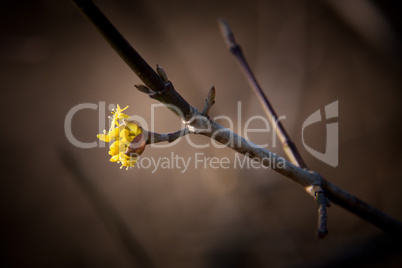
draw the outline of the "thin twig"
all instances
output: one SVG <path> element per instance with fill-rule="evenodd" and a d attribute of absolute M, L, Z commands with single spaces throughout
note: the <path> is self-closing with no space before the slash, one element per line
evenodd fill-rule
<path fill-rule="evenodd" d="M 185 135 L 189 134 L 189 130 L 187 127 L 181 130 L 175 132 L 163 134 L 158 133 L 154 132 L 148 131 L 140 127 L 142 132 L 135 137 L 129 144 L 125 152 L 125 154 L 132 157 L 136 157 L 141 155 L 145 149 L 147 145 L 162 142 L 172 142 Z M 130 122 L 129 120 L 124 123 Z"/>
<path fill-rule="evenodd" d="M 235 40 L 234 35 L 229 25 L 225 20 L 221 19 L 219 21 L 222 34 L 227 45 L 232 54 L 234 55 L 238 62 L 240 67 L 254 92 L 259 100 L 263 108 L 271 122 L 282 144 L 284 151 L 292 163 L 304 169 L 308 168 L 301 156 L 296 146 L 293 142 L 280 121 L 273 107 L 270 103 L 267 97 L 261 88 L 245 57 L 239 44 Z M 327 201 L 325 197 L 325 193 L 319 185 L 315 185 L 313 189 L 317 189 L 314 194 L 315 197 L 318 204 L 318 226 L 317 233 L 319 238 L 324 238 L 328 232 L 327 227 L 327 220 L 326 205 Z"/>
<path fill-rule="evenodd" d="M 313 185 L 322 185 L 323 190 L 327 193 L 329 198 L 335 203 L 375 225 L 394 236 L 402 237 L 402 224 L 398 221 L 336 186 L 326 181 L 317 173 L 303 169 L 269 151 L 246 140 L 232 131 L 221 126 L 214 121 L 199 112 L 193 107 L 188 104 L 174 88 L 170 81 L 164 84 L 164 88 L 160 91 L 153 93 L 147 93 L 150 97 L 155 99 L 166 105 L 169 109 L 173 110 L 172 105 L 177 109 L 176 114 L 180 116 L 185 123 L 191 133 L 200 133 L 225 145 L 240 153 L 252 158 L 257 159 L 270 168 L 290 179 L 304 188 L 313 196 L 315 195 Z M 101 32 L 108 41 L 113 43 L 113 47 L 130 66 L 134 65 L 138 68 L 140 73 L 143 59 L 139 60 L 137 56 L 132 56 L 132 53 L 125 54 L 126 49 L 120 49 L 120 42 L 113 42 L 117 31 L 113 26 L 111 31 L 105 31 L 101 29 L 105 21 L 94 20 L 91 14 L 101 12 L 88 0 L 72 0 L 80 9 L 83 13 Z M 145 78 L 143 74 L 140 79 L 154 91 L 156 90 L 152 87 L 153 83 L 148 81 L 155 79 L 153 75 Z M 101 16 L 97 15 L 111 25 L 104 15 Z M 85 4 L 85 8 L 81 7 L 83 1 Z M 157 81 L 162 81 L 158 75 Z M 277 165 L 280 161 L 284 165 Z M 125 43 L 121 46 L 125 46 L 129 43 Z M 137 64 L 136 60 L 141 61 Z"/>
<path fill-rule="evenodd" d="M 203 115 L 208 116 L 210 108 L 215 104 L 215 97 L 216 91 L 214 86 L 213 86 L 208 93 L 207 98 L 206 96 L 204 108 L 202 112 Z"/>
<path fill-rule="evenodd" d="M 312 188 L 314 188 L 315 195 L 315 199 L 317 203 L 318 207 L 318 220 L 317 231 L 317 235 L 319 238 L 323 238 L 327 235 L 328 231 L 327 227 L 327 223 L 326 202 L 326 198 L 324 192 L 321 187 L 321 186 L 316 185 Z"/>
<path fill-rule="evenodd" d="M 283 146 L 285 152 L 288 157 L 293 164 L 297 165 L 302 168 L 306 168 L 306 165 L 303 160 L 294 143 L 293 143 L 279 119 L 273 107 L 270 103 L 264 92 L 262 90 L 257 80 L 247 62 L 244 56 L 241 48 L 236 42 L 233 33 L 228 24 L 225 20 L 221 19 L 219 21 L 222 34 L 229 48 L 232 53 L 236 58 L 243 72 L 251 86 L 251 87 L 257 96 L 272 125 L 274 126 L 277 134 Z"/>
<path fill-rule="evenodd" d="M 164 134 L 143 130 L 144 135 L 145 133 L 146 140 L 146 144 L 151 144 L 163 142 L 169 142 L 169 143 L 173 142 L 179 138 L 189 134 L 189 132 L 188 128 L 185 128 L 178 131 Z"/>

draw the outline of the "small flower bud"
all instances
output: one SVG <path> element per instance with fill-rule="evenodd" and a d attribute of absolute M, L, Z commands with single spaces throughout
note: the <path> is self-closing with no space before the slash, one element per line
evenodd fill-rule
<path fill-rule="evenodd" d="M 166 84 L 169 81 L 166 73 L 163 68 L 159 65 L 157 65 L 156 69 L 158 74 L 162 79 Z"/>

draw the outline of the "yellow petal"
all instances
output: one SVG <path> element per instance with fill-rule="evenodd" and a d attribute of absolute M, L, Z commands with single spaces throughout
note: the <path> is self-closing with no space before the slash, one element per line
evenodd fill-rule
<path fill-rule="evenodd" d="M 130 133 L 131 131 L 135 136 L 141 133 L 142 132 L 138 125 L 139 124 L 137 124 L 133 122 L 126 122 L 126 126 L 130 129 Z"/>
<path fill-rule="evenodd" d="M 121 113 L 117 115 L 116 118 L 120 120 L 127 119 L 131 117 L 123 113 Z"/>
<path fill-rule="evenodd" d="M 130 117 L 122 112 L 127 109 L 129 106 L 124 107 L 126 108 L 121 109 L 119 105 L 117 103 L 117 108 L 114 110 L 116 111 L 111 113 L 114 114 L 114 118 L 120 120 L 125 119 Z"/>
<path fill-rule="evenodd" d="M 127 148 L 132 140 L 133 140 L 135 136 L 130 132 L 128 131 L 130 130 L 125 129 L 121 131 L 120 135 L 121 139 L 120 141 L 123 145 L 124 143 L 125 148 Z M 120 146 L 122 146 L 121 144 Z"/>
<path fill-rule="evenodd" d="M 120 138 L 128 140 L 130 132 L 129 134 L 129 131 L 126 129 L 122 129 L 120 133 Z"/>
<path fill-rule="evenodd" d="M 119 141 L 115 141 L 110 147 L 110 149 L 109 154 L 112 155 L 118 155 L 119 153 Z"/>
<path fill-rule="evenodd" d="M 109 142 L 110 140 L 110 138 L 108 134 L 107 135 L 103 134 L 99 134 L 98 133 L 97 138 L 104 142 Z"/>
<path fill-rule="evenodd" d="M 119 141 L 116 141 L 111 144 L 110 148 L 119 148 Z"/>
<path fill-rule="evenodd" d="M 129 159 L 130 157 L 127 156 L 124 152 L 120 152 L 119 155 L 119 159 L 122 163 L 123 162 Z"/>
<path fill-rule="evenodd" d="M 119 113 L 120 113 L 127 109 L 129 106 L 124 107 L 126 108 L 121 109 L 118 103 L 117 106 L 116 112 Z"/>
<path fill-rule="evenodd" d="M 112 120 L 109 132 L 102 134 L 96 135 L 99 139 L 105 142 L 113 142 L 110 146 L 109 150 L 109 154 L 111 155 L 110 161 L 120 163 L 121 167 L 127 167 L 127 169 L 135 164 L 137 160 L 137 155 L 129 156 L 125 154 L 129 145 L 135 137 L 139 135 L 142 131 L 138 124 L 131 122 L 126 123 L 126 119 L 131 117 L 123 113 L 129 106 L 122 108 L 118 104 L 116 108 L 112 112 L 113 116 L 110 117 Z"/>
<path fill-rule="evenodd" d="M 137 158 L 133 158 L 135 159 L 132 159 L 126 162 L 129 162 L 127 163 L 129 167 L 130 166 L 134 166 L 137 161 Z"/>
<path fill-rule="evenodd" d="M 119 161 L 119 155 L 115 155 L 111 157 L 110 160 L 111 162 L 115 162 Z"/>
<path fill-rule="evenodd" d="M 117 136 L 118 138 L 119 136 L 120 129 L 118 127 L 114 129 L 110 132 L 109 132 L 108 136 L 109 134 L 109 139 L 112 140 L 117 140 Z"/>

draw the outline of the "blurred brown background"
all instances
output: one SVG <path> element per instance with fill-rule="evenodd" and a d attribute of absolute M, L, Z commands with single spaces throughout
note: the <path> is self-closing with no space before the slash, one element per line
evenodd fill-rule
<path fill-rule="evenodd" d="M 335 205 L 329 209 L 329 236 L 322 241 L 315 238 L 316 206 L 313 200 L 297 185 L 269 170 L 195 168 L 194 163 L 184 174 L 178 169 L 157 170 L 154 174 L 148 169 L 119 170 L 118 165 L 109 162 L 106 148 L 80 149 L 69 143 L 64 132 L 64 121 L 69 109 L 80 103 L 131 105 L 127 112 L 151 120 L 150 104 L 157 103 L 132 88 L 139 80 L 70 1 L 6 1 L 1 7 L 1 68 L 3 124 L 1 134 L 3 148 L 0 209 L 1 261 L 4 267 L 142 267 L 137 260 L 149 258 L 156 267 L 337 267 L 342 264 L 360 267 L 400 267 L 402 263 L 400 241 Z M 401 144 L 400 140 L 401 90 L 400 66 L 401 26 L 400 18 L 401 4 L 397 1 L 289 1 L 250 0 L 246 1 L 177 1 L 96 0 L 96 4 L 151 65 L 161 64 L 180 93 L 195 107 L 202 109 L 205 97 L 212 84 L 217 88 L 216 104 L 211 111 L 211 116 L 226 115 L 234 119 L 237 131 L 237 101 L 242 103 L 242 124 L 253 115 L 264 114 L 220 36 L 217 19 L 223 17 L 230 23 L 262 86 L 279 114 L 287 117 L 284 124 L 298 146 L 309 167 L 331 181 L 402 221 Z M 312 157 L 301 144 L 301 126 L 310 114 L 339 99 L 339 166 L 334 168 Z M 185 139 L 173 147 L 160 149 L 147 148 L 143 156 L 156 158 L 173 154 L 188 158 L 199 152 L 209 156 L 236 158 L 230 149 L 193 149 Z M 98 111 L 86 109 L 77 113 L 72 120 L 73 133 L 79 141 L 93 142 L 98 131 Z M 164 108 L 157 108 L 156 130 L 160 132 L 175 131 L 181 126 L 178 119 Z M 323 152 L 325 143 L 325 121 L 306 130 L 306 143 Z M 250 136 L 257 143 L 271 142 L 271 136 L 259 133 Z M 195 143 L 210 143 L 206 137 L 191 136 Z M 269 149 L 283 156 L 280 147 Z"/>

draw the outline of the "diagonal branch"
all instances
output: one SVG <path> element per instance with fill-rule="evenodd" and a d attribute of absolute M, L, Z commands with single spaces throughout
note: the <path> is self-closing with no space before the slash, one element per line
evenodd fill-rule
<path fill-rule="evenodd" d="M 166 91 L 166 84 L 163 80 L 148 64 L 117 30 L 99 9 L 91 0 L 72 0 L 72 1 L 87 19 L 91 22 L 114 49 L 133 71 L 144 83 L 149 88 L 155 93 Z M 177 93 L 173 95 L 169 94 L 168 98 L 161 100 L 162 103 L 176 106 L 179 111 L 185 116 L 190 113 L 190 105 Z"/>
<path fill-rule="evenodd" d="M 236 58 L 242 70 L 255 94 L 256 94 L 264 110 L 272 124 L 275 128 L 277 134 L 283 146 L 285 152 L 293 164 L 297 165 L 302 168 L 306 168 L 306 165 L 303 160 L 294 143 L 293 143 L 279 119 L 276 112 L 263 91 L 260 86 L 257 80 L 247 62 L 243 54 L 241 47 L 235 41 L 233 33 L 225 20 L 219 20 L 222 34 L 231 52 Z"/>
<path fill-rule="evenodd" d="M 155 91 L 162 91 L 164 88 L 164 83 L 158 75 L 138 53 L 118 31 L 92 1 L 88 0 L 71 0 L 80 10 L 93 24 L 97 29 L 127 64 L 142 81 L 150 88 Z"/>
<path fill-rule="evenodd" d="M 131 46 L 126 42 L 120 42 L 122 37 L 95 5 L 90 0 L 72 0 L 75 4 L 89 20 L 93 23 L 112 46 L 140 78 L 151 90 L 148 94 L 150 97 L 159 101 L 175 112 L 183 121 L 191 133 L 199 133 L 209 137 L 246 156 L 259 160 L 263 164 L 290 179 L 304 188 L 313 196 L 316 195 L 312 186 L 320 185 L 327 194 L 330 199 L 344 208 L 375 225 L 394 236 L 402 237 L 402 223 L 389 216 L 340 188 L 326 181 L 317 173 L 303 169 L 267 150 L 254 144 L 233 132 L 221 126 L 189 105 L 175 89 L 170 81 L 166 82 L 160 87 L 160 81 L 165 82 L 160 78 L 155 77 L 154 72 L 149 70 L 149 64 L 144 65 L 144 60 L 136 53 L 132 53 L 133 49 L 127 49 L 127 46 Z M 102 29 L 104 24 L 107 30 Z"/>
<path fill-rule="evenodd" d="M 280 121 L 274 109 L 259 84 L 246 59 L 239 44 L 235 40 L 234 35 L 229 25 L 225 20 L 221 19 L 219 22 L 222 34 L 227 45 L 232 54 L 234 55 L 238 62 L 240 67 L 254 92 L 259 100 L 271 123 L 275 129 L 278 136 L 282 144 L 284 151 L 292 163 L 304 169 L 308 169 L 296 146 Z M 320 185 L 314 185 L 314 196 L 318 206 L 318 223 L 317 234 L 319 238 L 323 238 L 328 234 L 327 225 L 327 216 L 326 212 L 327 202 L 325 194 Z"/>

